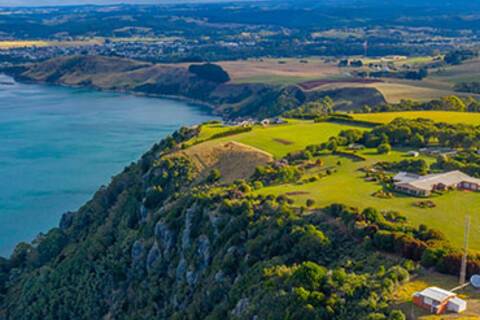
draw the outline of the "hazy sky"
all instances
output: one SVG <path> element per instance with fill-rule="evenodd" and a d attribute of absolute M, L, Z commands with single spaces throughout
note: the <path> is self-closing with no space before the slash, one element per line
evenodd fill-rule
<path fill-rule="evenodd" d="M 85 4 L 107 4 L 126 3 L 137 4 L 150 3 L 148 4 L 157 3 L 164 3 L 187 2 L 216 2 L 220 0 L 183 0 L 179 1 L 171 0 L 0 0 L 0 6 L 37 6 L 60 5 Z"/>

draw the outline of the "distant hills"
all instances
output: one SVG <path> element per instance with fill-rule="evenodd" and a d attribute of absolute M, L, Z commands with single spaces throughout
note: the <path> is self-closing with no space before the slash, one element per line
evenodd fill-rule
<path fill-rule="evenodd" d="M 51 83 L 72 86 L 81 86 L 90 87 L 102 90 L 112 90 L 126 92 L 133 92 L 157 96 L 171 96 L 184 98 L 209 105 L 214 112 L 226 118 L 247 117 L 267 117 L 276 116 L 310 101 L 318 100 L 328 96 L 337 101 L 337 108 L 347 110 L 359 108 L 367 104 L 372 105 L 384 103 L 385 99 L 379 91 L 374 88 L 342 88 L 320 91 L 305 91 L 297 86 L 284 86 L 259 83 L 247 83 L 217 82 L 190 72 L 185 65 L 174 65 L 154 64 L 127 59 L 113 57 L 93 56 L 68 56 L 49 60 L 38 64 L 6 71 L 21 80 Z"/>

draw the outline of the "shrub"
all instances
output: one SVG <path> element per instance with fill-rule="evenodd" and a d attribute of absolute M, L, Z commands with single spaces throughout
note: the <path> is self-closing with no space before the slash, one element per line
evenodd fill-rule
<path fill-rule="evenodd" d="M 383 143 L 378 146 L 377 150 L 379 154 L 387 154 L 391 152 L 392 148 L 390 144 L 386 143 Z"/>
<path fill-rule="evenodd" d="M 311 199 L 307 199 L 306 201 L 306 205 L 307 207 L 311 207 L 315 204 L 315 200 Z"/>
<path fill-rule="evenodd" d="M 208 183 L 213 183 L 219 181 L 221 178 L 221 173 L 219 169 L 213 169 L 209 174 L 206 180 L 207 180 Z"/>

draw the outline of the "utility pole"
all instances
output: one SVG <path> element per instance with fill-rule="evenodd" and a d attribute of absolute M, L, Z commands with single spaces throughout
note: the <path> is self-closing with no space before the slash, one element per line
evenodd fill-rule
<path fill-rule="evenodd" d="M 461 264 L 460 277 L 459 281 L 460 285 L 461 285 L 465 284 L 466 280 L 467 265 L 468 245 L 469 240 L 470 224 L 470 216 L 467 215 L 465 218 L 464 242 L 464 250 Z"/>

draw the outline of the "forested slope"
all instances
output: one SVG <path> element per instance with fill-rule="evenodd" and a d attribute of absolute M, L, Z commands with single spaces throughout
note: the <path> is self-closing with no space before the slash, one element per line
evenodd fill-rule
<path fill-rule="evenodd" d="M 398 261 L 375 252 L 367 242 L 359 242 L 349 234 L 341 223 L 318 211 L 306 212 L 292 209 L 285 197 L 254 196 L 250 192 L 255 185 L 245 180 L 238 180 L 231 184 L 219 184 L 215 176 L 200 180 L 190 159 L 172 151 L 181 150 L 182 142 L 196 134 L 197 129 L 183 129 L 152 148 L 138 162 L 127 167 L 77 212 L 64 214 L 59 227 L 38 238 L 33 244 L 19 244 L 9 260 L 0 260 L 0 319 L 302 319 L 352 319 L 352 314 L 357 319 L 403 319 L 403 315 L 389 308 L 389 303 L 396 285 L 408 279 L 408 272 L 398 265 Z"/>

